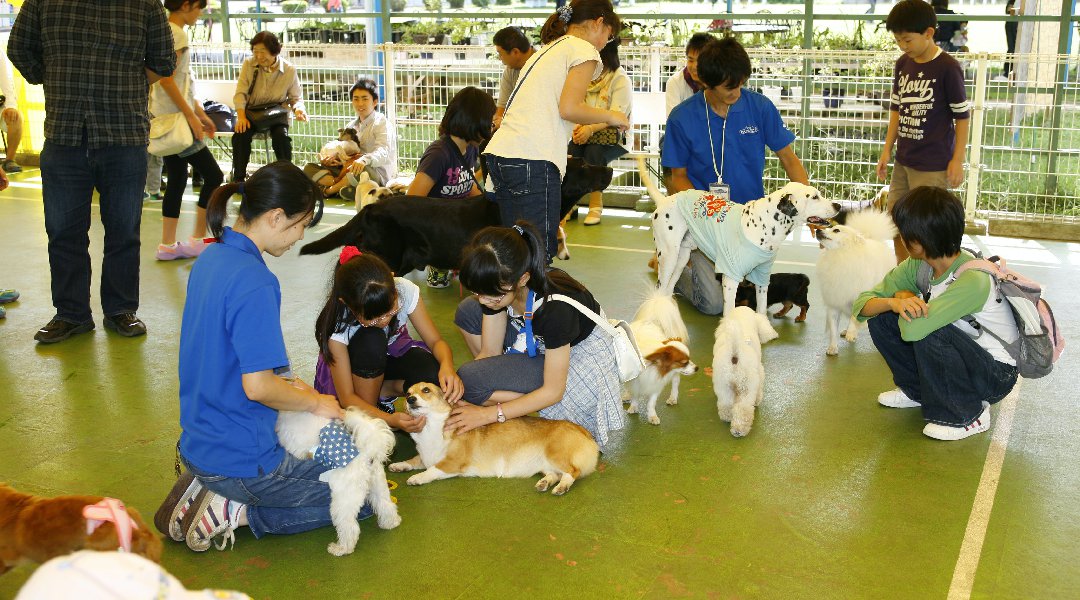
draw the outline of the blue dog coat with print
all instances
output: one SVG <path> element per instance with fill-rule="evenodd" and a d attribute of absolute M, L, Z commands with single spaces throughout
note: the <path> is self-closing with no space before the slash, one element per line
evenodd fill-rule
<path fill-rule="evenodd" d="M 313 459 L 332 468 L 342 468 L 358 456 L 359 452 L 354 444 L 351 436 L 344 426 L 343 422 L 339 420 L 333 420 L 320 430 L 319 437 L 319 445 L 314 454 Z"/>

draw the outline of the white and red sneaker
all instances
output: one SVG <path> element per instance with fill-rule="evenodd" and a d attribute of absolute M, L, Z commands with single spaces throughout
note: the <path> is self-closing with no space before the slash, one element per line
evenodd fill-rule
<path fill-rule="evenodd" d="M 989 404 L 983 401 L 984 410 L 976 419 L 966 426 L 950 426 L 933 423 L 928 423 L 923 430 L 924 435 L 936 439 L 944 441 L 956 441 L 989 430 L 991 423 Z"/>

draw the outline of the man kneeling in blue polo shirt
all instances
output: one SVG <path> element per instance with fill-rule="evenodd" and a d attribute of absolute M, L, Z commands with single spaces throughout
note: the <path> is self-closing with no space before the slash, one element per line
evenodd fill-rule
<path fill-rule="evenodd" d="M 662 166 L 672 169 L 666 192 L 671 194 L 690 189 L 730 193 L 730 200 L 742 204 L 765 196 L 763 180 L 766 146 L 776 154 L 790 181 L 808 184 L 808 175 L 792 147 L 795 136 L 785 125 L 775 105 L 763 95 L 742 88 L 752 72 L 750 60 L 744 48 L 732 37 L 710 42 L 700 51 L 697 64 L 698 78 L 703 86 L 702 93 L 693 95 L 673 109 L 668 118 L 663 149 Z M 712 263 L 702 252 L 695 250 L 675 289 L 703 313 L 713 315 L 723 312 L 723 291 Z"/>

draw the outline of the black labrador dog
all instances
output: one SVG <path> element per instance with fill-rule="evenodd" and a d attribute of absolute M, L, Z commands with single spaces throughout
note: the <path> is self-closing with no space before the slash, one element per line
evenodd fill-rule
<path fill-rule="evenodd" d="M 428 265 L 440 269 L 458 269 L 462 251 L 477 231 L 487 226 L 500 225 L 499 207 L 484 196 L 453 200 L 403 195 L 397 195 L 384 198 L 363 208 L 351 220 L 323 238 L 305 245 L 300 250 L 301 255 L 322 254 L 346 245 L 354 245 L 363 251 L 374 253 L 387 262 L 395 274 L 402 275 Z M 566 214 L 582 196 L 593 191 L 601 191 L 610 185 L 613 173 L 610 167 L 592 165 L 578 158 L 570 158 L 568 162 L 562 186 L 562 214 Z"/>

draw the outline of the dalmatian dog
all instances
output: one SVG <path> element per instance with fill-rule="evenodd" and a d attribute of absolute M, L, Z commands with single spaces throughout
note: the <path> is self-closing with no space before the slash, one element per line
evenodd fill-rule
<path fill-rule="evenodd" d="M 678 279 L 693 249 L 700 249 L 716 266 L 717 272 L 722 274 L 725 317 L 735 306 L 738 286 L 745 278 L 756 286 L 757 311 L 764 314 L 767 308 L 767 293 L 771 267 L 779 246 L 795 228 L 805 223 L 825 226 L 840 210 L 839 205 L 826 201 L 814 187 L 792 182 L 765 197 L 742 205 L 724 200 L 719 196 L 699 190 L 689 190 L 665 197 L 649 176 L 643 160 L 638 158 L 640 176 L 657 207 L 653 215 L 653 237 L 657 252 L 659 290 L 665 294 L 672 294 Z"/>

